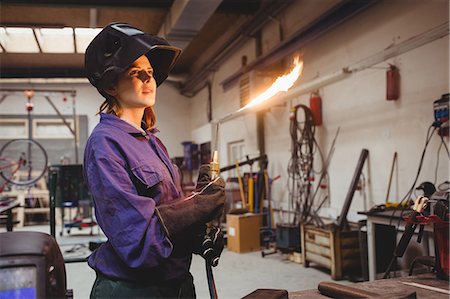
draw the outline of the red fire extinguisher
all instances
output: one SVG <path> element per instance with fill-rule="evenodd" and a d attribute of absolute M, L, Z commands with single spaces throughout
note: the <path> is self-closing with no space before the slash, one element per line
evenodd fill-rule
<path fill-rule="evenodd" d="M 310 94 L 310 109 L 312 113 L 313 117 L 313 122 L 315 126 L 319 126 L 322 125 L 322 101 L 318 91 L 316 91 Z"/>
<path fill-rule="evenodd" d="M 399 69 L 394 65 L 390 64 L 386 76 L 386 99 L 389 100 L 396 100 L 399 98 L 400 86 L 400 78 Z"/>

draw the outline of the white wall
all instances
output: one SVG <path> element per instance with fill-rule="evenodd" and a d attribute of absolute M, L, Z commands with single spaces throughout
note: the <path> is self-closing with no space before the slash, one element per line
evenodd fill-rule
<path fill-rule="evenodd" d="M 394 152 L 398 151 L 398 172 L 394 177 L 391 193 L 391 200 L 401 199 L 410 187 L 415 176 L 428 127 L 433 121 L 432 102 L 449 90 L 449 40 L 447 36 L 382 63 L 373 68 L 353 74 L 349 77 L 320 89 L 323 107 L 323 125 L 317 129 L 316 137 L 323 151 L 327 153 L 337 129 L 341 127 L 330 169 L 330 206 L 321 210 L 323 215 L 335 217 L 340 213 L 361 149 L 366 147 L 371 153 L 364 171 L 366 179 L 370 180 L 365 203 L 363 194 L 356 191 L 349 215 L 349 219 L 357 219 L 356 212 L 384 202 L 392 159 Z M 305 65 L 303 74 L 296 86 L 353 64 L 390 46 L 399 43 L 448 21 L 449 4 L 447 0 L 408 0 L 383 0 L 299 50 L 302 54 Z M 206 88 L 189 100 L 180 95 L 172 85 L 165 83 L 158 90 L 156 107 L 158 127 L 161 131 L 160 135 L 172 156 L 182 156 L 183 150 L 180 143 L 187 140 L 202 143 L 211 140 L 214 134 L 206 116 L 208 95 Z M 266 149 L 269 159 L 269 175 L 273 177 L 279 175 L 283 177 L 273 185 L 273 199 L 285 205 L 288 200 L 286 167 L 290 158 L 289 108 L 299 103 L 308 104 L 308 96 L 304 95 L 291 101 L 284 106 L 273 107 L 266 115 L 265 126 Z M 255 43 L 251 40 L 234 54 L 211 76 L 212 90 L 213 119 L 217 120 L 239 109 L 239 94 L 238 85 L 224 92 L 220 83 L 240 68 L 242 55 L 247 55 L 250 64 L 255 57 Z M 256 115 L 252 113 L 225 123 L 221 126 L 219 136 L 220 161 L 228 161 L 227 143 L 239 140 L 245 140 L 247 154 L 253 157 L 259 155 L 256 140 Z M 95 114 L 103 98 L 89 84 L 45 85 L 9 85 L 2 84 L 1 88 L 38 88 L 77 89 L 77 113 L 88 115 L 90 132 L 99 119 Z M 334 4 L 334 0 L 312 1 L 296 1 L 277 18 L 283 25 L 286 38 L 309 20 L 297 18 L 302 5 L 319 5 L 325 7 Z M 401 98 L 397 101 L 385 101 L 385 76 L 388 63 L 394 63 L 399 67 L 401 76 Z M 430 143 L 418 183 L 426 180 L 433 182 L 439 141 L 435 135 Z M 25 114 L 25 96 L 7 97 L 0 107 L 0 114 Z M 262 31 L 263 51 L 269 51 L 279 40 L 276 22 L 272 22 Z M 441 149 L 437 183 L 449 179 L 448 159 Z M 35 98 L 35 113 L 46 114 L 54 112 L 43 98 Z M 63 113 L 71 114 L 70 102 L 65 104 L 59 99 L 55 99 Z"/>
<path fill-rule="evenodd" d="M 164 142 L 168 150 L 171 157 L 183 155 L 182 141 L 191 139 L 190 132 L 189 101 L 179 94 L 175 87 L 168 82 L 164 82 L 157 90 L 155 109 L 157 118 L 157 127 L 161 132 L 157 134 Z M 0 84 L 1 89 L 21 89 L 72 90 L 76 90 L 76 113 L 79 115 L 87 115 L 89 132 L 90 133 L 99 121 L 98 110 L 104 99 L 91 84 L 9 84 Z M 26 114 L 25 105 L 27 101 L 26 97 L 19 93 L 8 96 L 0 105 L 0 114 Z M 34 104 L 33 114 L 45 114 L 56 115 L 56 113 L 44 97 L 35 95 L 32 100 Z M 68 97 L 68 101 L 64 103 L 62 95 L 56 94 L 50 94 L 50 97 L 62 114 L 67 114 L 72 115 L 72 104 L 71 97 Z M 82 155 L 82 148 L 79 155 Z"/>
<path fill-rule="evenodd" d="M 367 183 L 366 195 L 356 191 L 348 219 L 357 220 L 356 212 L 384 202 L 386 194 L 391 165 L 394 152 L 398 152 L 398 171 L 393 179 L 390 200 L 400 200 L 411 186 L 415 177 L 428 128 L 433 121 L 433 101 L 449 91 L 449 40 L 447 36 L 405 53 L 366 70 L 356 73 L 345 79 L 320 89 L 323 108 L 323 125 L 317 129 L 316 137 L 323 151 L 327 153 L 338 127 L 342 129 L 336 143 L 336 149 L 329 169 L 330 177 L 330 205 L 322 210 L 323 215 L 336 218 L 342 208 L 361 150 L 366 147 L 370 153 L 364 172 Z M 303 54 L 304 72 L 297 86 L 350 65 L 448 21 L 449 4 L 446 0 L 423 1 L 386 1 L 378 3 L 299 50 Z M 309 96 L 305 95 L 291 101 L 284 107 L 275 107 L 265 116 L 266 149 L 269 159 L 269 176 L 281 175 L 282 179 L 273 185 L 273 199 L 287 204 L 288 199 L 286 170 L 290 155 L 289 108 L 299 103 L 308 104 Z M 240 108 L 238 86 L 226 91 L 221 90 L 219 83 L 235 72 L 241 56 L 253 47 L 249 44 L 224 63 L 214 75 L 213 102 L 214 118 L 218 119 Z M 246 142 L 248 155 L 257 156 L 255 114 L 250 114 L 222 124 L 220 131 L 221 160 L 226 161 L 226 143 L 243 138 Z M 418 182 L 435 180 L 435 169 L 440 141 L 436 134 L 430 142 Z M 398 101 L 385 100 L 386 88 L 386 70 L 389 62 L 399 67 L 401 76 L 401 95 Z M 438 170 L 437 184 L 449 179 L 448 158 L 442 148 L 439 156 L 440 162 Z M 278 31 L 271 24 L 263 31 L 264 51 L 270 50 L 270 44 L 276 45 Z M 297 1 L 278 18 L 294 26 Z M 206 99 L 200 95 L 191 101 L 198 105 Z M 295 32 L 296 28 L 285 29 L 287 34 Z M 316 168 L 320 169 L 320 164 L 316 161 Z"/>

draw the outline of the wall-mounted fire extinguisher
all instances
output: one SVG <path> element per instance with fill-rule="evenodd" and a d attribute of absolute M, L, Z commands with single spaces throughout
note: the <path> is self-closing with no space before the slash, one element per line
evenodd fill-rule
<path fill-rule="evenodd" d="M 396 100 L 399 98 L 400 86 L 400 78 L 399 69 L 394 65 L 390 64 L 386 76 L 386 99 L 389 100 Z"/>
<path fill-rule="evenodd" d="M 313 116 L 313 122 L 315 126 L 319 126 L 322 125 L 322 101 L 318 91 L 316 91 L 311 93 L 309 102 L 311 111 Z"/>

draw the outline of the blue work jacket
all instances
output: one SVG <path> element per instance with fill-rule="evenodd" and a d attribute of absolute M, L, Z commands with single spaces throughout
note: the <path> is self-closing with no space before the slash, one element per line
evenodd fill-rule
<path fill-rule="evenodd" d="M 144 133 L 130 124 L 111 114 L 100 114 L 100 122 L 94 129 L 87 142 L 84 157 L 84 175 L 94 201 L 96 220 L 109 240 L 91 254 L 88 260 L 90 267 L 113 279 L 129 281 L 144 281 L 150 283 L 157 283 L 182 277 L 188 273 L 192 256 L 189 251 L 182 255 L 173 255 L 173 245 L 166 235 L 154 208 L 160 204 L 169 202 L 181 197 L 181 191 L 178 172 L 170 161 L 166 148 L 154 134 L 155 130 Z"/>

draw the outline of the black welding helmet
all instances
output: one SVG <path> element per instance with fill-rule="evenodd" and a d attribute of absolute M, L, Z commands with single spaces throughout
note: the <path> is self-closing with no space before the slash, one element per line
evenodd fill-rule
<path fill-rule="evenodd" d="M 164 38 L 145 33 L 139 29 L 128 24 L 122 23 L 113 23 L 108 25 L 94 38 L 86 49 L 85 58 L 85 68 L 86 74 L 91 84 L 101 91 L 108 87 L 118 75 L 128 69 L 136 59 L 143 55 L 147 56 L 153 68 L 153 75 L 158 87 L 168 76 L 168 73 L 172 68 L 181 52 L 181 49 L 170 45 Z"/>

